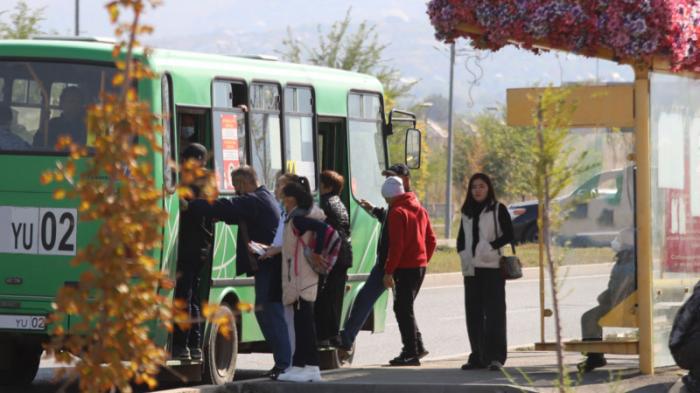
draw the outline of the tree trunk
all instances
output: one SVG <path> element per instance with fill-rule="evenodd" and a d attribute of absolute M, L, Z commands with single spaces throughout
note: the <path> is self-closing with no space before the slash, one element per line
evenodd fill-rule
<path fill-rule="evenodd" d="M 551 233 L 550 206 L 551 202 L 550 187 L 550 178 L 555 160 L 549 161 L 545 155 L 545 151 L 544 132 L 542 124 L 542 114 L 539 110 L 538 115 L 537 137 L 540 152 L 540 174 L 543 185 L 543 191 L 540 196 L 544 198 L 543 208 L 541 213 L 543 241 L 550 275 L 550 285 L 554 312 L 558 374 L 558 391 L 564 393 L 566 389 L 565 381 L 566 381 L 563 359 L 563 348 L 562 344 L 557 282 L 557 268 L 552 257 L 551 246 Z"/>

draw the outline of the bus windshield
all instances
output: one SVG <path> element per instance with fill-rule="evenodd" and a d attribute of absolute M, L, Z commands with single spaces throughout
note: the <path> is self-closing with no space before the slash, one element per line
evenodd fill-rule
<path fill-rule="evenodd" d="M 117 70 L 113 67 L 87 64 L 74 64 L 62 62 L 16 61 L 0 60 L 0 153 L 56 152 L 55 146 L 60 136 L 65 135 L 70 136 L 75 143 L 89 146 L 91 142 L 85 123 L 86 108 L 99 100 L 101 91 L 112 89 L 112 79 Z"/>

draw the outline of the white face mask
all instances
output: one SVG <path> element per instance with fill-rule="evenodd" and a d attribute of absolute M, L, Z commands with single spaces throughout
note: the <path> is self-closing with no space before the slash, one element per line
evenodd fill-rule
<path fill-rule="evenodd" d="M 194 126 L 185 126 L 181 127 L 181 133 L 183 136 L 184 137 L 188 139 L 192 137 L 195 133 L 195 129 Z"/>
<path fill-rule="evenodd" d="M 611 248 L 616 252 L 620 252 L 622 249 L 622 245 L 619 240 L 617 236 L 611 243 Z"/>

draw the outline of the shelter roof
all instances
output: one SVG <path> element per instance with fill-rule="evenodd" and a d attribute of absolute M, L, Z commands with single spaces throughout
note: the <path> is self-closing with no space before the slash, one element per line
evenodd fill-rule
<path fill-rule="evenodd" d="M 497 50 L 506 45 L 512 44 L 535 52 L 548 49 L 558 49 L 589 56 L 605 58 L 624 63 L 652 62 L 656 59 L 667 61 L 673 71 L 685 71 L 700 72 L 700 0 L 579 0 L 431 0 L 428 4 L 428 12 L 438 39 L 451 42 L 460 37 L 471 38 L 473 46 L 483 49 Z"/>

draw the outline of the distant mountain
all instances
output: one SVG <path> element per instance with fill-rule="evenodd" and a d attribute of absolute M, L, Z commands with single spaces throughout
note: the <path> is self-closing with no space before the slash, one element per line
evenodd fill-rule
<path fill-rule="evenodd" d="M 474 53 L 463 40 L 459 40 L 455 72 L 455 110 L 459 113 L 477 111 L 504 104 L 506 88 L 537 85 L 558 84 L 562 81 L 566 82 L 595 80 L 597 75 L 600 82 L 619 82 L 632 80 L 633 74 L 630 68 L 618 66 L 610 62 L 593 60 L 571 55 L 550 53 L 538 56 L 515 48 L 506 48 L 496 53 L 488 52 Z M 401 71 L 402 76 L 408 80 L 419 80 L 407 101 L 418 102 L 432 94 L 448 95 L 449 66 L 449 47 L 435 40 L 427 16 L 418 14 L 408 15 L 394 13 L 375 21 L 381 39 L 390 44 L 385 53 L 387 62 Z M 227 54 L 270 54 L 277 55 L 287 34 L 285 24 L 275 28 L 245 31 L 230 29 L 218 29 L 212 32 L 155 38 L 150 42 L 153 46 L 193 51 Z M 312 47 L 317 41 L 317 27 L 313 23 L 292 26 L 295 35 Z M 329 22 L 321 25 L 324 32 L 329 30 Z M 419 12 L 422 8 L 413 6 L 413 13 Z M 360 22 L 360 17 L 354 17 L 353 21 Z"/>

